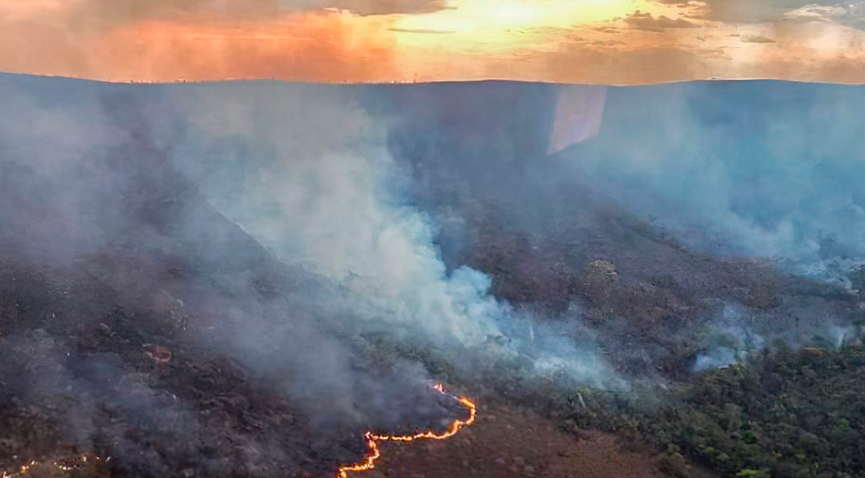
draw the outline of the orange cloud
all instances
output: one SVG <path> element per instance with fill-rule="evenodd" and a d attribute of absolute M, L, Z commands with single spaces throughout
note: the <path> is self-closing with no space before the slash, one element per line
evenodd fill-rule
<path fill-rule="evenodd" d="M 489 78 L 586 83 L 625 84 L 711 78 L 768 78 L 855 82 L 865 82 L 865 29 L 865 0 L 837 6 L 834 0 L 768 0 L 764 2 L 729 0 L 425 0 L 0 0 L 0 70 L 120 81 L 129 80 L 163 81 L 250 78 L 351 82 L 417 79 L 424 81 L 485 79 Z"/>
<path fill-rule="evenodd" d="M 254 14 L 249 18 L 238 16 L 230 21 L 209 11 L 169 11 L 168 2 L 155 2 L 145 9 L 133 12 L 109 8 L 106 16 L 98 17 L 89 28 L 75 27 L 71 20 L 94 7 L 89 0 L 86 8 L 71 8 L 36 18 L 26 17 L 0 30 L 0 68 L 13 71 L 71 76 L 79 76 L 121 81 L 132 80 L 162 81 L 246 78 L 287 78 L 312 81 L 366 81 L 392 78 L 395 73 L 393 62 L 394 35 L 387 29 L 387 20 L 371 18 L 360 21 L 352 13 L 327 11 L 300 13 L 283 13 L 265 20 Z M 259 4 L 259 14 L 267 1 L 251 0 Z M 133 2 L 122 0 L 118 4 Z"/>
<path fill-rule="evenodd" d="M 799 8 L 811 5 L 815 6 L 824 5 L 843 5 L 847 3 L 839 0 L 701 0 L 697 2 L 690 0 L 655 0 L 659 3 L 679 6 L 683 8 L 692 8 L 696 10 L 698 16 L 711 20 L 744 23 L 756 23 L 779 20 L 783 17 L 785 13 Z"/>
<path fill-rule="evenodd" d="M 178 78 L 193 79 L 258 78 L 289 78 L 307 81 L 340 81 L 350 78 L 354 81 L 366 81 L 390 78 L 395 74 L 393 62 L 393 40 L 383 29 L 353 20 L 348 13 L 291 15 L 278 24 L 251 24 L 236 26 L 149 22 L 111 31 L 93 45 L 93 55 L 96 61 L 111 69 L 118 78 L 148 78 L 159 81 L 170 81 Z"/>
<path fill-rule="evenodd" d="M 682 18 L 673 19 L 663 15 L 654 18 L 651 13 L 644 13 L 638 10 L 625 18 L 625 22 L 633 28 L 642 30 L 659 32 L 666 29 L 685 28 L 696 28 L 700 26 Z"/>

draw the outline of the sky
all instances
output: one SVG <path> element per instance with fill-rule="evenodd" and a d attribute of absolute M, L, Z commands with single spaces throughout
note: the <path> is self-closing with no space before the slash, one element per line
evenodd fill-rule
<path fill-rule="evenodd" d="M 598 84 L 636 84 L 712 78 L 769 78 L 803 81 L 865 83 L 865 0 L 559 0 L 0 0 L 0 71 L 120 81 L 192 81 L 258 78 L 331 82 L 399 82 L 495 79 Z"/>

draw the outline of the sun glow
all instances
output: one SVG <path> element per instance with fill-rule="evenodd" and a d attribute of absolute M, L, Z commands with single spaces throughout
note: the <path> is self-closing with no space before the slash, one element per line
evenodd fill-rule
<path fill-rule="evenodd" d="M 424 14 L 407 15 L 395 20 L 393 26 L 401 67 L 407 71 L 426 71 L 430 64 L 452 65 L 455 57 L 466 57 L 467 63 L 459 68 L 470 72 L 474 67 L 470 58 L 483 57 L 487 59 L 508 56 L 529 46 L 534 49 L 553 50 L 579 26 L 612 20 L 626 15 L 638 9 L 651 12 L 657 10 L 657 4 L 644 0 L 451 0 L 450 8 Z"/>
<path fill-rule="evenodd" d="M 415 73 L 421 81 L 446 79 L 450 73 L 458 71 L 463 79 L 502 77 L 495 65 L 520 64 L 521 55 L 536 55 L 540 52 L 555 52 L 578 36 L 594 35 L 586 32 L 576 33 L 584 27 L 590 30 L 592 25 L 613 21 L 639 10 L 652 13 L 659 12 L 658 3 L 646 0 L 450 0 L 448 8 L 430 13 L 407 15 L 394 19 L 391 29 L 396 40 L 395 59 L 398 70 Z"/>
<path fill-rule="evenodd" d="M 443 31 L 467 34 L 472 32 L 487 35 L 497 30 L 517 28 L 567 28 L 575 25 L 608 20 L 632 12 L 637 8 L 651 9 L 651 5 L 642 0 L 574 0 L 570 1 L 552 0 L 464 0 L 452 3 L 451 8 L 425 14 L 405 16 L 396 22 L 397 29 L 409 31 Z"/>
<path fill-rule="evenodd" d="M 501 24 L 530 24 L 538 20 L 541 12 L 533 8 L 529 5 L 521 1 L 503 0 L 490 7 L 490 17 Z"/>

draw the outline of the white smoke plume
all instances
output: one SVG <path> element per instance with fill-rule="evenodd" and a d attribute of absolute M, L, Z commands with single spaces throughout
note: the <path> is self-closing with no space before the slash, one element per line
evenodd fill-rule
<path fill-rule="evenodd" d="M 412 180 L 390 154 L 387 144 L 388 121 L 366 111 L 351 92 L 316 86 L 283 87 L 256 85 L 230 85 L 176 90 L 172 102 L 181 106 L 191 125 L 177 148 L 176 158 L 188 176 L 194 178 L 213 205 L 276 255 L 281 261 L 325 277 L 350 297 L 345 304 L 366 329 L 386 330 L 394 337 L 419 337 L 438 345 L 485 350 L 495 337 L 503 338 L 502 326 L 529 320 L 490 294 L 491 278 L 464 265 L 448 271 L 434 242 L 437 224 L 408 201 Z M 580 349 L 538 326 L 539 334 L 547 337 L 545 350 L 533 343 L 537 373 L 560 373 L 600 386 L 621 385 L 597 354 Z M 517 339 L 505 339 L 510 345 L 495 350 L 504 357 L 526 352 L 530 347 Z"/>

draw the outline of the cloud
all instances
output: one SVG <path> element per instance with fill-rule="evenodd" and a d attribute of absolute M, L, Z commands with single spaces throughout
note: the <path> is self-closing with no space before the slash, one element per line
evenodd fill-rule
<path fill-rule="evenodd" d="M 614 34 L 619 33 L 619 29 L 612 26 L 607 25 L 603 25 L 594 28 L 595 31 L 602 33 Z"/>
<path fill-rule="evenodd" d="M 448 34 L 455 33 L 452 31 L 445 30 L 425 29 L 416 29 L 394 28 L 390 28 L 389 31 L 401 33 L 407 33 L 430 34 Z"/>
<path fill-rule="evenodd" d="M 842 4 L 834 0 L 762 0 L 758 1 L 748 0 L 704 0 L 700 2 L 694 2 L 690 0 L 656 0 L 657 3 L 693 8 L 695 16 L 708 20 L 732 23 L 757 23 L 781 20 L 787 12 L 808 6 L 832 6 Z"/>
<path fill-rule="evenodd" d="M 291 1 L 289 5 L 308 5 L 313 8 L 335 8 L 348 10 L 360 15 L 414 14 L 423 13 L 428 13 L 448 8 L 446 5 L 446 0 L 341 0 L 337 1 L 331 0 L 306 0 L 304 1 Z"/>
<path fill-rule="evenodd" d="M 654 5 L 603 22 L 581 23 L 580 19 L 549 19 L 543 2 L 532 3 L 538 14 L 537 21 L 521 28 L 500 28 L 473 17 L 468 0 L 189 0 L 182 2 L 163 0 L 0 0 L 0 70 L 112 80 L 162 81 L 255 78 L 348 82 L 387 81 L 417 78 L 421 81 L 504 79 L 577 82 L 646 83 L 655 81 L 753 77 L 831 81 L 861 81 L 865 73 L 857 74 L 850 65 L 858 65 L 864 51 L 859 44 L 865 30 L 865 1 L 839 5 L 835 0 L 770 0 L 765 2 L 656 0 Z M 402 23 L 405 15 L 419 14 L 446 8 L 448 21 Z M 780 70 L 777 65 L 807 59 L 804 70 Z M 474 22 L 483 29 L 466 33 L 462 21 Z M 660 58 L 675 65 L 673 69 L 650 65 Z M 761 48 L 770 40 L 777 42 L 773 48 Z M 830 76 L 812 77 L 818 71 Z"/>
<path fill-rule="evenodd" d="M 683 28 L 698 28 L 697 24 L 691 22 L 681 18 L 673 19 L 663 15 L 655 17 L 649 12 L 644 13 L 638 10 L 625 18 L 625 22 L 633 28 L 648 31 L 659 32 L 666 29 Z"/>
<path fill-rule="evenodd" d="M 174 20 L 188 15 L 205 16 L 226 21 L 271 18 L 276 15 L 332 10 L 346 10 L 359 15 L 382 15 L 427 13 L 447 8 L 444 0 L 188 0 L 181 2 L 170 0 L 83 0 L 71 1 L 63 5 L 45 0 L 33 2 L 29 0 L 1 0 L 0 9 L 13 8 L 20 11 L 32 10 L 47 11 L 55 10 L 75 12 L 83 23 L 81 27 L 87 28 L 99 23 L 111 25 L 127 22 L 135 22 L 149 20 Z"/>
<path fill-rule="evenodd" d="M 394 34 L 387 30 L 385 20 L 374 17 L 360 21 L 349 12 L 282 13 L 265 20 L 239 16 L 230 24 L 225 24 L 204 10 L 184 16 L 157 2 L 130 17 L 130 12 L 110 6 L 101 15 L 93 12 L 96 24 L 91 28 L 80 25 L 87 22 L 86 10 L 61 10 L 42 17 L 19 17 L 17 21 L 5 22 L 0 30 L 0 66 L 3 70 L 54 75 L 93 77 L 117 81 L 140 79 L 155 81 L 174 81 L 178 79 L 283 78 L 311 81 L 365 81 L 391 78 L 396 74 L 393 62 Z"/>
<path fill-rule="evenodd" d="M 865 2 L 860 2 L 855 3 L 832 5 L 833 6 L 810 5 L 794 10 L 785 13 L 785 20 L 818 21 L 835 23 L 859 29 L 865 29 Z"/>
<path fill-rule="evenodd" d="M 745 36 L 741 37 L 741 41 L 747 43 L 776 43 L 776 41 L 770 38 L 763 36 L 758 35 L 756 36 Z"/>
<path fill-rule="evenodd" d="M 121 80 L 173 81 L 179 78 L 208 79 L 277 77 L 321 81 L 363 81 L 394 78 L 391 49 L 395 45 L 394 33 L 388 29 L 393 20 L 389 15 L 423 13 L 445 8 L 444 0 L 188 0 L 180 2 L 169 0 L 0 0 L 0 70 L 30 73 Z"/>

